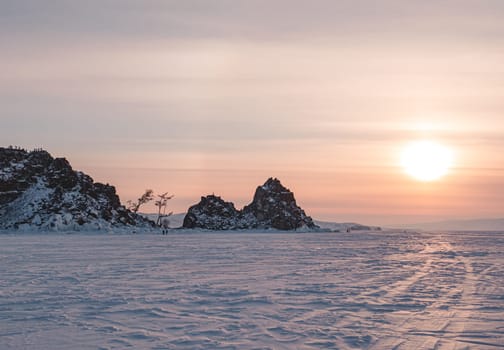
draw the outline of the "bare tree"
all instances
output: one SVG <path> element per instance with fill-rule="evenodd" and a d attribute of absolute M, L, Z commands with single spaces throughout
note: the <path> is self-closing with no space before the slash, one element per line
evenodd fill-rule
<path fill-rule="evenodd" d="M 142 205 L 145 204 L 154 199 L 154 194 L 153 190 L 149 189 L 147 189 L 143 195 L 135 201 L 134 202 L 130 200 L 127 201 L 128 207 L 128 209 L 135 213 L 137 213 Z"/>
<path fill-rule="evenodd" d="M 155 202 L 155 204 L 158 208 L 158 217 L 156 223 L 159 226 L 165 226 L 163 225 L 162 224 L 162 219 L 172 215 L 172 212 L 171 212 L 167 214 L 166 213 L 167 202 L 175 196 L 171 195 L 168 195 L 168 192 L 156 196 L 159 198 Z"/>

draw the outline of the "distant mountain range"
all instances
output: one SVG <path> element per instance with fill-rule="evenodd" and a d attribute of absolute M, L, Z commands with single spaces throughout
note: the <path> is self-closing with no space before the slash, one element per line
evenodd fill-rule
<path fill-rule="evenodd" d="M 413 229 L 427 230 L 429 231 L 433 230 L 456 231 L 504 231 L 504 218 L 491 218 L 487 219 L 482 219 L 460 220 L 449 220 L 443 221 L 422 223 L 407 225 L 401 225 L 401 227 Z"/>

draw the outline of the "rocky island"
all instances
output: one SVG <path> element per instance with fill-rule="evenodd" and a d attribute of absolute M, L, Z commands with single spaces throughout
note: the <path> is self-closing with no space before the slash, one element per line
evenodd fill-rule
<path fill-rule="evenodd" d="M 221 197 L 213 195 L 202 197 L 199 203 L 190 207 L 184 219 L 183 228 L 198 228 L 212 230 L 268 229 L 288 230 L 305 229 L 316 229 L 319 227 L 313 223 L 312 218 L 306 215 L 303 209 L 298 206 L 292 192 L 281 184 L 279 180 L 275 178 L 270 178 L 261 186 L 257 187 L 254 197 L 252 202 L 241 210 L 237 210 L 233 203 L 224 201 Z"/>
<path fill-rule="evenodd" d="M 114 187 L 110 185 L 94 182 L 92 178 L 82 172 L 73 170 L 66 158 L 54 158 L 46 151 L 39 149 L 30 152 L 22 149 L 9 147 L 0 149 L 0 229 L 16 229 L 53 231 L 62 230 L 88 230 L 105 229 L 121 227 L 152 227 L 153 223 L 141 216 L 133 213 L 121 205 L 119 198 Z"/>

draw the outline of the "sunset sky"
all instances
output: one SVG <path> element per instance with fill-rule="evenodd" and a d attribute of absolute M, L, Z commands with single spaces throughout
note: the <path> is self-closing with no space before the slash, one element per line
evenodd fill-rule
<path fill-rule="evenodd" d="M 66 157 L 74 167 L 91 175 L 95 180 L 114 184 L 123 202 L 139 195 L 147 188 L 175 194 L 170 207 L 175 212 L 183 212 L 203 195 L 215 193 L 239 207 L 251 201 L 255 188 L 270 176 L 277 177 L 294 192 L 299 203 L 313 218 L 385 225 L 463 218 L 504 217 L 504 0 L 413 1 L 233 0 L 134 1 L 130 0 L 43 1 L 5 0 L 0 2 L 0 146 L 16 145 L 28 148 L 43 147 L 56 156 Z M 409 142 L 424 139 L 435 140 L 453 151 L 453 168 L 438 181 L 422 182 L 407 175 L 400 165 L 401 152 Z"/>

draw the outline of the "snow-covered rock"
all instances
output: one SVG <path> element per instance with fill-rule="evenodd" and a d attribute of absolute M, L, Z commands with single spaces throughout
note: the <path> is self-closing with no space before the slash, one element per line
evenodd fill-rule
<path fill-rule="evenodd" d="M 219 197 L 214 195 L 210 195 L 205 197 L 201 197 L 201 201 L 197 204 L 189 208 L 188 212 L 184 218 L 183 225 L 184 228 L 202 228 L 210 230 L 227 230 L 251 228 L 249 227 L 255 223 L 252 220 L 248 221 L 244 218 L 241 212 L 235 208 L 233 203 L 225 201 Z"/>
<path fill-rule="evenodd" d="M 306 215 L 303 209 L 298 206 L 292 192 L 281 184 L 279 180 L 275 178 L 269 178 L 264 185 L 257 187 L 252 203 L 244 207 L 243 212 L 244 215 L 251 215 L 256 218 L 258 227 L 270 227 L 282 230 L 294 230 L 302 227 L 315 228 L 316 226 L 313 222 L 312 218 Z"/>
<path fill-rule="evenodd" d="M 183 228 L 200 228 L 212 230 L 257 229 L 263 229 L 294 230 L 302 228 L 307 229 L 314 229 L 319 228 L 313 222 L 312 218 L 306 215 L 304 211 L 296 203 L 293 193 L 282 185 L 278 179 L 274 178 L 269 178 L 264 185 L 258 187 L 255 193 L 253 201 L 242 210 L 237 210 L 232 202 L 226 202 L 219 197 L 212 195 L 202 197 L 200 202 L 194 206 L 190 207 L 184 219 Z"/>
<path fill-rule="evenodd" d="M 91 177 L 81 172 L 74 171 L 68 161 L 64 158 L 54 158 L 47 152 L 43 150 L 37 150 L 30 152 L 21 149 L 7 148 L 0 148 L 0 229 L 47 230 L 91 230 L 133 226 L 138 227 L 151 227 L 152 223 L 139 215 L 133 213 L 122 206 L 113 186 L 107 184 L 95 183 Z"/>

